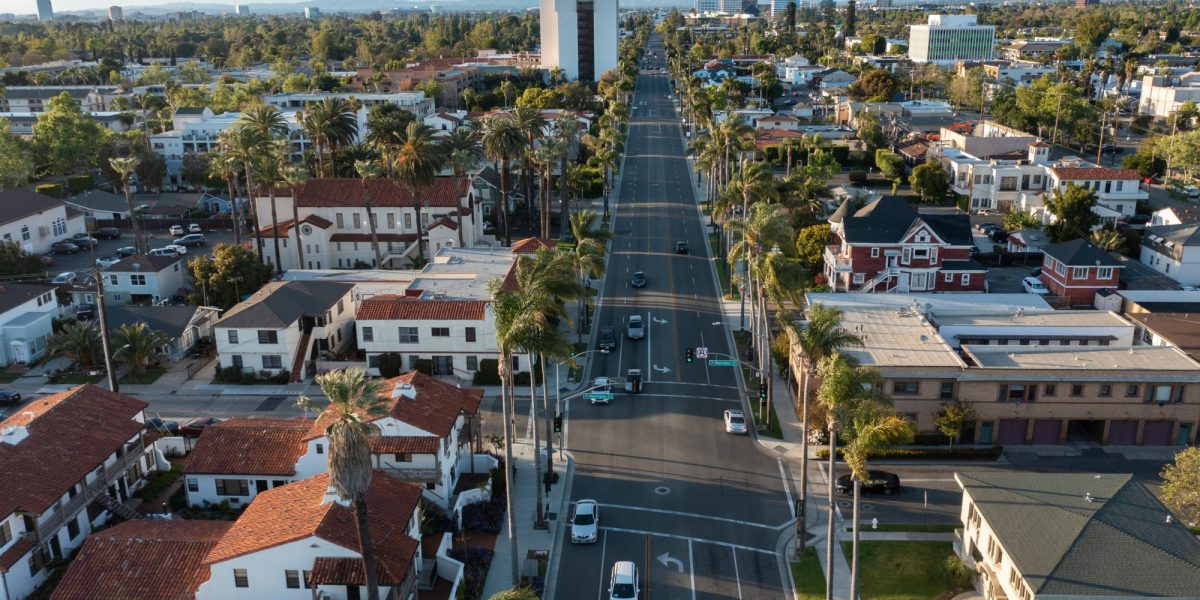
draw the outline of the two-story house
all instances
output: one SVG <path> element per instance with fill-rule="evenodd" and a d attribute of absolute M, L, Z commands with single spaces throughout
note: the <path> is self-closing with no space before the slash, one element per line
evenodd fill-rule
<path fill-rule="evenodd" d="M 1146 200 L 1149 196 L 1148 192 L 1140 187 L 1141 175 L 1134 169 L 1081 166 L 1057 166 L 1049 169 L 1050 182 L 1048 189 L 1065 191 L 1068 184 L 1073 184 L 1093 191 L 1097 199 L 1096 205 L 1093 209 L 1101 218 L 1102 223 L 1114 224 L 1118 220 L 1132 216 L 1136 213 L 1137 202 Z"/>
<path fill-rule="evenodd" d="M 299 462 L 310 448 L 306 440 L 313 426 L 312 419 L 229 419 L 204 428 L 182 469 L 185 477 L 185 494 L 189 506 L 217 505 L 227 501 L 231 507 L 239 508 L 249 504 L 258 494 L 325 471 L 327 440 L 323 440 L 312 447 L 316 459 Z"/>
<path fill-rule="evenodd" d="M 127 257 L 103 269 L 105 299 L 114 305 L 137 304 L 152 304 L 173 296 L 182 288 L 186 288 L 187 272 L 184 257 L 154 256 L 140 254 Z"/>
<path fill-rule="evenodd" d="M 354 285 L 346 283 L 313 281 L 275 281 L 269 283 L 227 312 L 214 326 L 219 366 L 235 367 L 244 371 L 289 371 L 293 381 L 303 381 L 314 374 L 314 361 L 321 352 L 333 352 L 353 337 L 354 309 L 351 294 Z"/>
<path fill-rule="evenodd" d="M 15 243 L 27 253 L 40 254 L 48 252 L 52 244 L 70 238 L 73 234 L 83 232 L 83 213 L 74 210 L 68 211 L 64 201 L 37 193 L 31 189 L 20 188 L 0 192 L 0 243 L 9 242 Z"/>
<path fill-rule="evenodd" d="M 35 400 L 0 423 L 0 473 L 4 474 L 5 484 L 0 491 L 0 600 L 18 600 L 29 597 L 50 575 L 50 564 L 69 559 L 95 527 L 105 524 L 114 514 L 125 519 L 137 515 L 122 503 L 144 484 L 146 474 L 158 469 L 160 459 L 152 444 L 143 440 L 145 402 L 92 385 L 85 385 Z"/>
<path fill-rule="evenodd" d="M 825 249 L 825 277 L 834 291 L 962 292 L 984 290 L 986 268 L 970 257 L 972 238 L 968 216 L 963 214 L 919 213 L 904 197 L 886 196 L 853 211 L 853 199 L 847 198 L 828 220 L 836 242 Z"/>
<path fill-rule="evenodd" d="M 1008 212 L 1020 207 L 1021 195 L 1031 193 L 1041 195 L 1047 188 L 1049 180 L 1044 163 L 1048 162 L 1050 145 L 1037 141 L 1026 142 L 1022 138 L 1000 137 L 986 138 L 964 137 L 963 146 L 979 146 L 979 151 L 996 152 L 991 157 L 979 157 L 959 148 L 946 146 L 938 148 L 941 163 L 949 175 L 949 182 L 953 193 L 968 197 L 968 206 L 971 211 L 995 211 Z M 1002 152 L 1011 148 L 1014 143 L 1024 146 L 1024 156 L 1016 157 L 1014 151 Z"/>
<path fill-rule="evenodd" d="M 279 219 L 278 232 L 271 225 L 271 201 L 265 197 L 256 198 L 255 206 L 262 229 L 265 259 L 273 263 L 272 238 L 279 235 L 281 244 L 280 260 L 284 269 L 300 268 L 295 244 L 300 243 L 304 269 L 401 267 L 409 257 L 416 257 L 418 206 L 422 232 L 426 243 L 425 256 L 430 256 L 442 247 L 474 246 L 482 236 L 483 226 L 473 210 L 472 190 L 467 177 L 437 177 L 416 197 L 405 187 L 389 179 L 368 180 L 365 191 L 361 178 L 328 178 L 308 180 L 292 188 L 277 190 L 275 213 Z M 363 198 L 368 193 L 383 263 L 377 265 Z M 294 202 L 301 224 L 297 227 L 283 215 L 291 215 Z M 462 232 L 457 228 L 461 214 Z"/>
<path fill-rule="evenodd" d="M 1140 254 L 1140 262 L 1167 276 L 1183 285 L 1192 286 L 1200 285 L 1200 224 L 1180 224 L 1150 227 L 1143 232 Z"/>
<path fill-rule="evenodd" d="M 1110 254 L 1094 246 L 1087 239 L 1077 239 L 1048 246 L 1043 249 L 1044 256 L 1040 279 L 1047 288 L 1051 296 L 1061 297 L 1068 305 L 1091 305 L 1094 301 L 1096 292 L 1102 289 L 1117 290 L 1121 271 L 1125 267 Z"/>
<path fill-rule="evenodd" d="M 53 333 L 53 321 L 58 315 L 58 306 L 54 286 L 34 284 L 5 283 L 0 285 L 0 366 L 30 363 L 44 355 L 50 337 Z"/>
<path fill-rule="evenodd" d="M 356 312 L 358 347 L 367 353 L 368 368 L 373 373 L 378 374 L 379 357 L 384 354 L 399 354 L 409 369 L 416 368 L 418 360 L 432 360 L 434 374 L 470 377 L 479 369 L 479 359 L 498 359 L 499 353 L 495 341 L 495 316 L 491 303 L 484 300 L 466 300 L 439 298 L 420 299 L 394 295 L 384 295 L 371 297 L 361 303 Z"/>

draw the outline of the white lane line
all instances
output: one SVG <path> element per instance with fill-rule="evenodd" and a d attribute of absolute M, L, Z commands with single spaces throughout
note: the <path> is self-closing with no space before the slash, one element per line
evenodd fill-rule
<path fill-rule="evenodd" d="M 692 546 L 692 541 L 690 538 L 688 541 L 689 564 L 691 595 L 693 600 L 695 600 L 696 596 L 695 574 L 694 565 L 694 556 Z"/>
<path fill-rule="evenodd" d="M 646 335 L 647 355 L 646 382 L 650 383 L 653 379 L 652 348 L 652 329 L 653 320 L 652 313 L 648 311 L 647 317 L 644 323 Z"/>
<path fill-rule="evenodd" d="M 956 481 L 952 478 L 935 478 L 919 479 L 905 478 L 904 482 L 951 482 Z"/>
<path fill-rule="evenodd" d="M 796 517 L 796 508 L 792 498 L 790 482 L 788 478 L 783 464 L 781 459 L 777 459 L 777 463 L 782 481 L 785 494 L 787 498 L 789 509 L 794 520 Z"/>
<path fill-rule="evenodd" d="M 624 505 L 608 504 L 598 504 L 602 507 L 617 510 L 639 511 L 670 515 L 698 519 L 710 520 L 724 522 L 743 526 L 760 528 L 771 530 L 777 530 L 790 524 L 786 523 L 777 526 L 723 517 L 719 517 L 687 512 Z"/>
<path fill-rule="evenodd" d="M 603 526 L 599 528 L 600 530 L 638 535 L 658 537 L 688 541 L 692 541 L 720 546 L 728 547 L 740 550 L 773 556 L 775 555 L 774 549 L 768 550 L 747 546 L 703 538 L 685 536 L 642 530 L 612 527 Z"/>
<path fill-rule="evenodd" d="M 621 340 L 618 346 L 618 353 L 617 372 L 612 374 L 605 374 L 606 376 L 615 377 L 621 372 L 621 368 L 623 355 L 624 343 L 628 338 L 622 334 L 619 339 Z M 621 328 L 625 329 L 625 319 L 623 316 Z"/>
<path fill-rule="evenodd" d="M 605 555 L 607 539 L 607 531 L 605 531 L 602 541 L 602 554 L 600 564 L 600 585 L 598 591 L 598 600 L 602 600 L 604 591 L 607 588 L 604 585 L 606 564 L 604 559 Z"/>
<path fill-rule="evenodd" d="M 733 557 L 733 564 L 735 572 L 735 579 L 737 586 L 738 596 L 739 600 L 742 598 L 742 589 L 740 583 L 740 575 L 737 560 L 736 550 L 731 548 L 731 552 Z"/>

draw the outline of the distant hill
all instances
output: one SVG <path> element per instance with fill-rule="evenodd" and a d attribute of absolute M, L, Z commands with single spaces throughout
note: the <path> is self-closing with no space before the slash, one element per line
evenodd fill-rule
<path fill-rule="evenodd" d="M 483 4 L 475 0 L 426 0 L 422 2 L 398 0 L 314 0 L 306 2 L 271 3 L 247 3 L 252 15 L 300 14 L 307 7 L 317 7 L 323 14 L 354 13 L 401 10 L 432 11 L 479 11 L 484 5 L 488 11 L 519 11 L 535 9 L 539 6 L 538 0 L 489 0 Z M 126 16 L 133 19 L 137 12 L 151 17 L 186 11 L 198 11 L 209 15 L 229 14 L 234 11 L 234 4 L 223 4 L 203 2 L 170 2 L 162 4 L 145 5 L 127 4 L 122 6 Z M 689 0 L 620 0 L 620 8 L 690 7 L 693 3 Z M 55 11 L 62 15 L 93 16 L 103 16 L 107 13 L 102 8 L 76 11 Z"/>

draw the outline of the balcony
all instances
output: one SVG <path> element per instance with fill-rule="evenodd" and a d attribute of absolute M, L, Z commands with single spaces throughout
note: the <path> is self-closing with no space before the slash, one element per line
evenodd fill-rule
<path fill-rule="evenodd" d="M 140 438 L 137 442 L 128 445 L 124 454 L 113 465 L 105 467 L 94 480 L 86 484 L 83 490 L 65 502 L 57 505 L 52 516 L 38 524 L 34 541 L 39 544 L 53 536 L 65 522 L 68 517 L 73 518 L 82 510 L 100 495 L 107 493 L 107 488 L 111 485 L 145 454 L 146 449 L 143 441 Z"/>
<path fill-rule="evenodd" d="M 392 475 L 404 481 L 416 483 L 438 482 L 440 479 L 440 473 L 438 468 L 403 468 L 388 466 L 384 466 L 382 469 Z"/>
<path fill-rule="evenodd" d="M 839 245 L 830 245 L 825 247 L 824 256 L 825 263 L 833 268 L 835 272 L 851 272 L 853 269 L 852 263 L 850 259 L 841 257 L 838 255 L 841 249 Z"/>

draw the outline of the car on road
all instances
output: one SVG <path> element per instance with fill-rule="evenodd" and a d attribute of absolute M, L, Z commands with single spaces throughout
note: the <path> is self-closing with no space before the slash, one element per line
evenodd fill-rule
<path fill-rule="evenodd" d="M 10 405 L 18 403 L 22 398 L 20 393 L 12 390 L 0 389 L 0 404 L 5 404 Z"/>
<path fill-rule="evenodd" d="M 221 419 L 210 417 L 199 417 L 191 420 L 179 428 L 179 433 L 187 437 L 199 437 L 205 428 L 211 425 L 221 422 Z"/>
<path fill-rule="evenodd" d="M 203 246 L 207 244 L 207 240 L 203 234 L 188 234 L 176 240 L 174 244 L 187 247 L 194 246 Z"/>
<path fill-rule="evenodd" d="M 724 410 L 724 418 L 725 430 L 727 433 L 740 434 L 748 434 L 744 412 L 740 410 L 732 409 Z"/>
<path fill-rule="evenodd" d="M 137 254 L 137 248 L 132 246 L 128 246 L 126 247 L 121 247 L 114 251 L 114 255 L 119 257 L 124 258 Z"/>
<path fill-rule="evenodd" d="M 198 234 L 203 232 L 201 225 L 194 223 L 188 225 L 188 233 Z"/>
<path fill-rule="evenodd" d="M 616 342 L 614 329 L 612 325 L 602 325 L 599 333 L 598 348 L 602 353 L 606 353 L 610 352 L 616 348 Z"/>
<path fill-rule="evenodd" d="M 96 308 L 94 304 L 88 303 L 77 305 L 76 312 L 76 319 L 79 321 L 87 321 L 94 318 Z"/>
<path fill-rule="evenodd" d="M 169 228 L 169 233 L 174 236 L 181 236 L 185 234 L 185 230 L 183 226 L 179 225 L 171 225 Z"/>
<path fill-rule="evenodd" d="M 80 233 L 74 235 L 69 241 L 77 246 L 81 248 L 93 247 L 97 244 L 97 240 L 85 233 Z"/>
<path fill-rule="evenodd" d="M 591 392 L 596 393 L 611 393 L 613 381 L 607 377 L 598 377 L 594 379 Z M 610 399 L 593 398 L 589 401 L 593 404 L 610 404 Z"/>
<path fill-rule="evenodd" d="M 106 227 L 102 228 L 98 228 L 92 232 L 92 236 L 97 239 L 111 240 L 120 238 L 122 234 L 118 228 L 112 227 Z"/>
<path fill-rule="evenodd" d="M 675 248 L 675 252 L 678 254 L 682 254 L 686 255 L 690 253 L 689 252 L 688 245 L 686 241 L 677 241 Z"/>
<path fill-rule="evenodd" d="M 72 271 L 67 271 L 60 273 L 51 280 L 51 284 L 56 285 L 69 285 L 74 283 L 78 279 L 78 275 Z"/>
<path fill-rule="evenodd" d="M 73 254 L 78 253 L 81 249 L 79 246 L 71 242 L 66 241 L 54 242 L 50 247 L 50 253 L 55 254 Z"/>
<path fill-rule="evenodd" d="M 637 567 L 632 561 L 617 561 L 611 571 L 608 592 L 609 600 L 635 600 L 639 598 L 640 590 L 640 582 Z"/>
<path fill-rule="evenodd" d="M 645 338 L 645 330 L 641 315 L 631 315 L 627 324 L 627 337 L 632 340 L 637 340 Z"/>
<path fill-rule="evenodd" d="M 1050 293 L 1048 289 L 1038 278 L 1032 277 L 1025 277 L 1022 281 L 1022 288 L 1027 293 L 1039 295 L 1047 295 Z"/>
<path fill-rule="evenodd" d="M 151 256 L 176 257 L 186 254 L 186 248 L 172 244 L 159 248 L 150 250 L 147 255 Z"/>
<path fill-rule="evenodd" d="M 180 428 L 178 422 L 170 420 L 166 420 L 156 417 L 152 417 L 145 420 L 145 429 L 155 432 L 162 433 L 166 433 L 172 435 L 178 435 Z"/>
<path fill-rule="evenodd" d="M 633 274 L 631 281 L 631 286 L 635 288 L 644 288 L 647 282 L 644 272 L 638 271 Z"/>
<path fill-rule="evenodd" d="M 880 493 L 884 495 L 891 495 L 900 493 L 901 489 L 900 479 L 898 475 L 885 471 L 869 470 L 867 479 L 862 481 L 860 485 L 860 493 Z M 850 473 L 839 476 L 836 482 L 836 489 L 843 494 L 853 494 L 853 484 Z"/>
<path fill-rule="evenodd" d="M 598 531 L 599 511 L 597 501 L 590 499 L 580 499 L 575 505 L 571 521 L 571 543 L 595 543 L 598 538 Z"/>
<path fill-rule="evenodd" d="M 170 249 L 176 252 L 177 255 L 186 255 L 188 251 L 186 246 L 177 243 L 164 246 L 165 249 Z"/>
<path fill-rule="evenodd" d="M 53 266 L 55 263 L 55 258 L 51 255 L 47 254 L 40 257 L 41 261 L 44 266 Z"/>
<path fill-rule="evenodd" d="M 95 264 L 101 268 L 105 268 L 110 266 L 119 262 L 123 258 L 116 256 L 104 256 L 96 259 Z"/>

